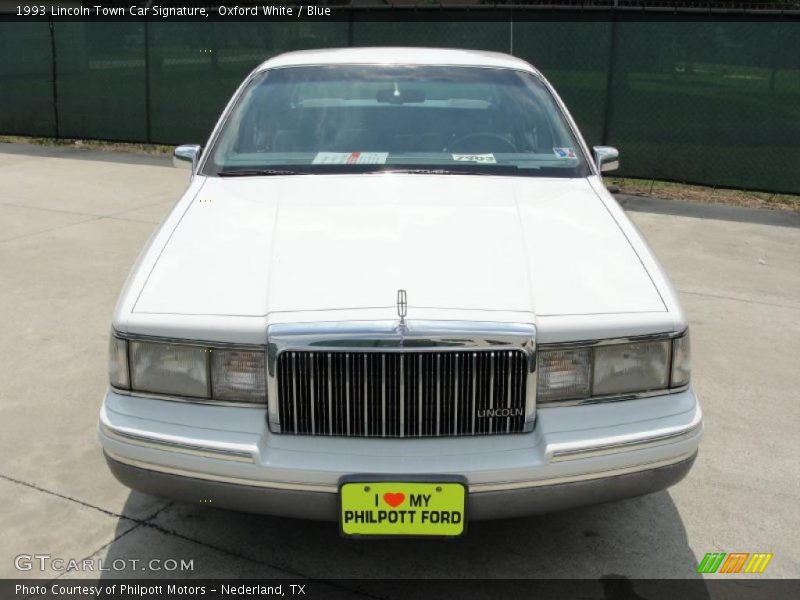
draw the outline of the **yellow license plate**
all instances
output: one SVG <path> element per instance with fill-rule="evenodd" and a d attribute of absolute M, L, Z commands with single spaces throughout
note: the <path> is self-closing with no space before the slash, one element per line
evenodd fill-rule
<path fill-rule="evenodd" d="M 340 522 L 342 534 L 349 536 L 457 536 L 465 531 L 466 486 L 460 482 L 405 482 L 401 481 L 381 482 L 358 482 L 344 482 L 340 488 Z"/>

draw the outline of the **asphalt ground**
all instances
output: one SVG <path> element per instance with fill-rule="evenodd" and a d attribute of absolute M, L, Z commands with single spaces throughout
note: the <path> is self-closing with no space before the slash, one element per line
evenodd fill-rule
<path fill-rule="evenodd" d="M 774 552 L 764 577 L 796 577 L 800 571 L 797 525 L 800 521 L 800 452 L 800 223 L 796 215 L 745 209 L 619 198 L 660 257 L 680 295 L 691 322 L 695 387 L 705 414 L 706 436 L 689 477 L 670 490 L 626 501 L 532 518 L 471 524 L 466 538 L 447 542 L 419 540 L 356 541 L 339 538 L 336 523 L 309 522 L 228 512 L 201 506 L 178 504 L 132 492 L 117 483 L 106 468 L 95 433 L 97 414 L 106 385 L 107 343 L 111 313 L 124 280 L 138 252 L 184 188 L 188 176 L 161 157 L 0 144 L 0 506 L 0 577 L 52 578 L 93 577 L 99 573 L 15 568 L 15 556 L 40 553 L 67 559 L 169 559 L 194 561 L 192 571 L 164 572 L 130 566 L 102 577 L 507 578 L 575 577 L 690 578 L 706 552 Z"/>

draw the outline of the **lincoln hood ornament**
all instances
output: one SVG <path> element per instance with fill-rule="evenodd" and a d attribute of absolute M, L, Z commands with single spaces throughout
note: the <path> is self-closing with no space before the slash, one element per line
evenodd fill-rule
<path fill-rule="evenodd" d="M 407 329 L 405 318 L 407 315 L 407 295 L 406 290 L 402 289 L 397 289 L 397 313 L 400 318 L 398 329 L 401 333 Z"/>

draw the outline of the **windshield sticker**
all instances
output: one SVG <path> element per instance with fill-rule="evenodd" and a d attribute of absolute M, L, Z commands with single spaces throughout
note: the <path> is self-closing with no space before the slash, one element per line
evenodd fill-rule
<path fill-rule="evenodd" d="M 493 154 L 452 154 L 453 160 L 456 161 L 460 161 L 480 163 L 493 163 L 493 164 L 497 162 Z"/>
<path fill-rule="evenodd" d="M 375 164 L 385 164 L 388 156 L 387 152 L 343 152 L 319 152 L 313 160 L 312 164 L 352 164 L 356 165 Z"/>
<path fill-rule="evenodd" d="M 577 158 L 573 148 L 567 147 L 554 147 L 553 150 L 556 156 L 559 158 L 573 159 Z"/>

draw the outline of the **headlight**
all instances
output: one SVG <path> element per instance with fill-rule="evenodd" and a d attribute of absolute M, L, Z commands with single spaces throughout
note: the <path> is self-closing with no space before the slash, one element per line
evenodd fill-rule
<path fill-rule="evenodd" d="M 614 343 L 582 347 L 544 349 L 538 352 L 538 379 L 537 402 L 542 403 L 666 390 L 686 386 L 689 382 L 689 340 L 688 332 L 680 337 L 669 339 Z"/>
<path fill-rule="evenodd" d="M 218 347 L 210 345 L 142 340 L 127 340 L 112 335 L 110 343 L 110 383 L 115 388 L 148 393 L 199 399 L 210 399 L 231 402 L 266 403 L 266 383 L 265 352 L 260 349 L 242 349 Z"/>
<path fill-rule="evenodd" d="M 601 346 L 594 349 L 593 395 L 608 395 L 664 389 L 668 387 L 670 348 L 670 341 L 646 342 Z"/>
<path fill-rule="evenodd" d="M 133 390 L 156 393 L 203 398 L 209 398 L 207 359 L 208 351 L 205 347 L 153 342 L 131 341 L 131 386 Z"/>

